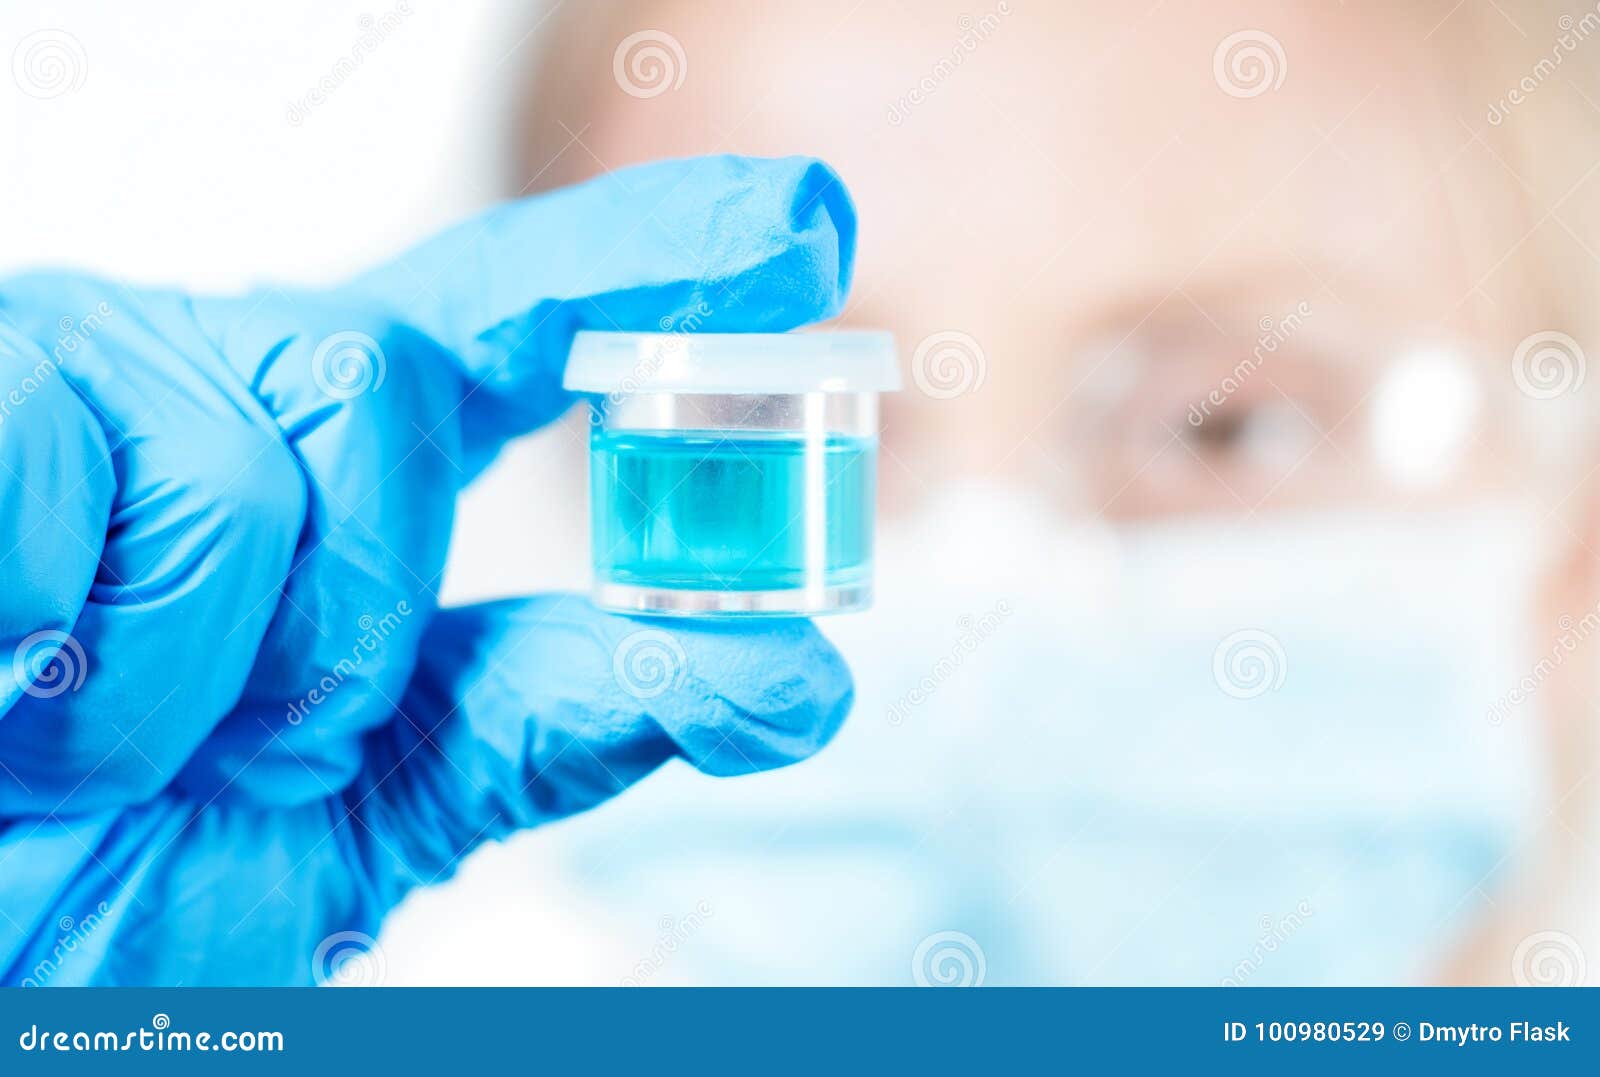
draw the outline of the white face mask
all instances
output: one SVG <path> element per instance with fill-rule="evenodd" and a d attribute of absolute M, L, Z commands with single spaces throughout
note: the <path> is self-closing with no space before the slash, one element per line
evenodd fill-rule
<path fill-rule="evenodd" d="M 886 537 L 878 610 L 830 631 L 869 680 L 886 652 L 915 652 L 896 661 L 926 660 L 925 649 L 905 647 L 906 634 L 945 638 L 961 669 L 947 676 L 954 695 L 990 714 L 960 724 L 975 752 L 1001 729 L 1064 749 L 1041 768 L 1026 752 L 1013 753 L 1008 786 L 1067 793 L 1090 789 L 1169 800 L 1181 791 L 1194 808 L 1257 808 L 1314 814 L 1333 804 L 1382 815 L 1444 804 L 1481 816 L 1524 804 L 1541 722 L 1535 706 L 1495 707 L 1530 670 L 1531 603 L 1542 556 L 1533 512 L 1505 503 L 1443 514 L 1347 513 L 1252 520 L 1070 528 L 1034 501 L 971 491 Z M 915 691 L 891 709 L 908 728 L 917 724 Z M 1065 751 L 1064 729 L 1093 752 Z M 935 683 L 929 704 L 946 693 Z"/>
<path fill-rule="evenodd" d="M 981 950 L 987 983 L 1380 983 L 1412 980 L 1468 925 L 1542 800 L 1538 699 L 1496 714 L 1495 705 L 1528 674 L 1529 605 L 1540 560 L 1531 513 L 1501 505 L 1446 516 L 1352 515 L 1073 529 L 1035 498 L 975 488 L 956 492 L 915 518 L 882 528 L 875 610 L 825 623 L 857 672 L 858 706 L 838 741 L 814 761 L 776 774 L 721 784 L 666 774 L 591 818 L 562 828 L 579 880 L 615 912 L 600 930 L 703 908 L 693 938 L 676 942 L 657 982 L 913 982 L 912 956 L 930 935 L 959 931 Z M 620 949 L 659 950 L 645 934 Z"/>
<path fill-rule="evenodd" d="M 1043 952 L 1034 971 L 1046 979 L 1097 982 L 1388 982 L 1426 973 L 1422 966 L 1483 902 L 1477 891 L 1541 805 L 1543 727 L 1537 706 L 1497 707 L 1532 668 L 1530 611 L 1542 556 L 1534 512 L 1507 503 L 1439 515 L 1347 514 L 1070 529 L 1032 498 L 974 491 L 958 494 L 885 544 L 883 616 L 897 625 L 840 624 L 840 640 L 860 669 L 874 669 L 849 632 L 902 641 L 914 622 L 951 632 L 957 616 L 980 618 L 1002 600 L 1010 611 L 989 633 L 969 632 L 970 654 L 926 702 L 905 712 L 903 728 L 961 742 L 958 755 L 978 772 L 1002 847 L 995 875 L 1013 882 L 1005 903 L 1032 923 L 1021 929 Z"/>

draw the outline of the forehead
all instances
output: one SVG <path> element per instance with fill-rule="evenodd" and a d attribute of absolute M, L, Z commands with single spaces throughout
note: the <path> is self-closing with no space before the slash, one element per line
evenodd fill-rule
<path fill-rule="evenodd" d="M 1039 2 L 906 4 L 869 2 L 807 5 L 659 4 L 628 6 L 582 61 L 570 59 L 559 98 L 560 121 L 579 143 L 562 155 L 581 174 L 657 156 L 718 151 L 822 156 L 839 168 L 858 200 L 863 220 L 860 288 L 898 291 L 896 302 L 944 309 L 951 303 L 1071 305 L 1085 310 L 1177 286 L 1199 295 L 1238 277 L 1269 275 L 1287 293 L 1367 291 L 1430 321 L 1458 321 L 1476 308 L 1465 300 L 1484 270 L 1514 241 L 1515 185 L 1484 139 L 1483 99 L 1456 86 L 1473 47 L 1448 7 L 1411 9 L 1214 5 L 1078 9 Z M 612 77 L 613 47 L 645 26 L 666 32 L 682 47 L 682 85 L 650 98 L 631 96 Z"/>

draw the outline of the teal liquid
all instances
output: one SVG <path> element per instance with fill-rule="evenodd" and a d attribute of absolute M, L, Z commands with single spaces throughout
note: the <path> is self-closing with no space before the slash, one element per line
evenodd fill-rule
<path fill-rule="evenodd" d="M 820 566 L 823 586 L 856 584 L 871 579 L 877 445 L 871 438 L 829 437 L 817 444 L 786 435 L 741 434 L 727 439 L 714 431 L 616 432 L 594 431 L 591 443 L 592 546 L 597 577 L 603 582 L 649 587 L 701 590 L 783 590 L 818 584 L 807 560 Z M 821 452 L 822 522 L 808 520 L 808 453 Z M 817 535 L 808 551 L 808 525 Z"/>

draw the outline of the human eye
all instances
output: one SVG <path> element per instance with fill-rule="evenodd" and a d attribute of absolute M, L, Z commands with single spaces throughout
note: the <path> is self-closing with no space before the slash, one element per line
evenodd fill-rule
<path fill-rule="evenodd" d="M 1072 454 L 1088 481 L 1092 509 L 1113 518 L 1208 513 L 1243 514 L 1281 507 L 1317 507 L 1410 495 L 1450 483 L 1476 445 L 1483 391 L 1478 370 L 1461 347 L 1409 343 L 1397 335 L 1363 330 L 1346 314 L 1333 325 L 1312 326 L 1313 311 L 1304 304 L 1283 315 L 1254 321 L 1255 334 L 1229 332 L 1219 325 L 1161 325 L 1124 338 L 1115 347 L 1088 354 L 1095 369 L 1070 417 Z"/>

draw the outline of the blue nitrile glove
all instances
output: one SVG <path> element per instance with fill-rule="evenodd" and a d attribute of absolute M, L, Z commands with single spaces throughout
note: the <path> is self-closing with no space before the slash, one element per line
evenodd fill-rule
<path fill-rule="evenodd" d="M 805 620 L 739 625 L 631 620 L 599 613 L 579 596 L 556 595 L 439 611 L 435 602 L 457 492 L 507 440 L 558 417 L 571 401 L 559 377 L 575 329 L 784 331 L 837 313 L 850 281 L 854 212 L 840 181 L 820 162 L 719 157 L 653 164 L 491 210 L 334 291 L 267 290 L 226 300 L 140 290 L 75 275 L 31 275 L 0 282 L 0 918 L 0 967 L 7 983 L 300 983 L 328 974 L 410 888 L 443 878 L 478 843 L 595 805 L 676 756 L 717 775 L 781 766 L 815 752 L 835 731 L 851 704 L 851 678 L 837 654 Z"/>

